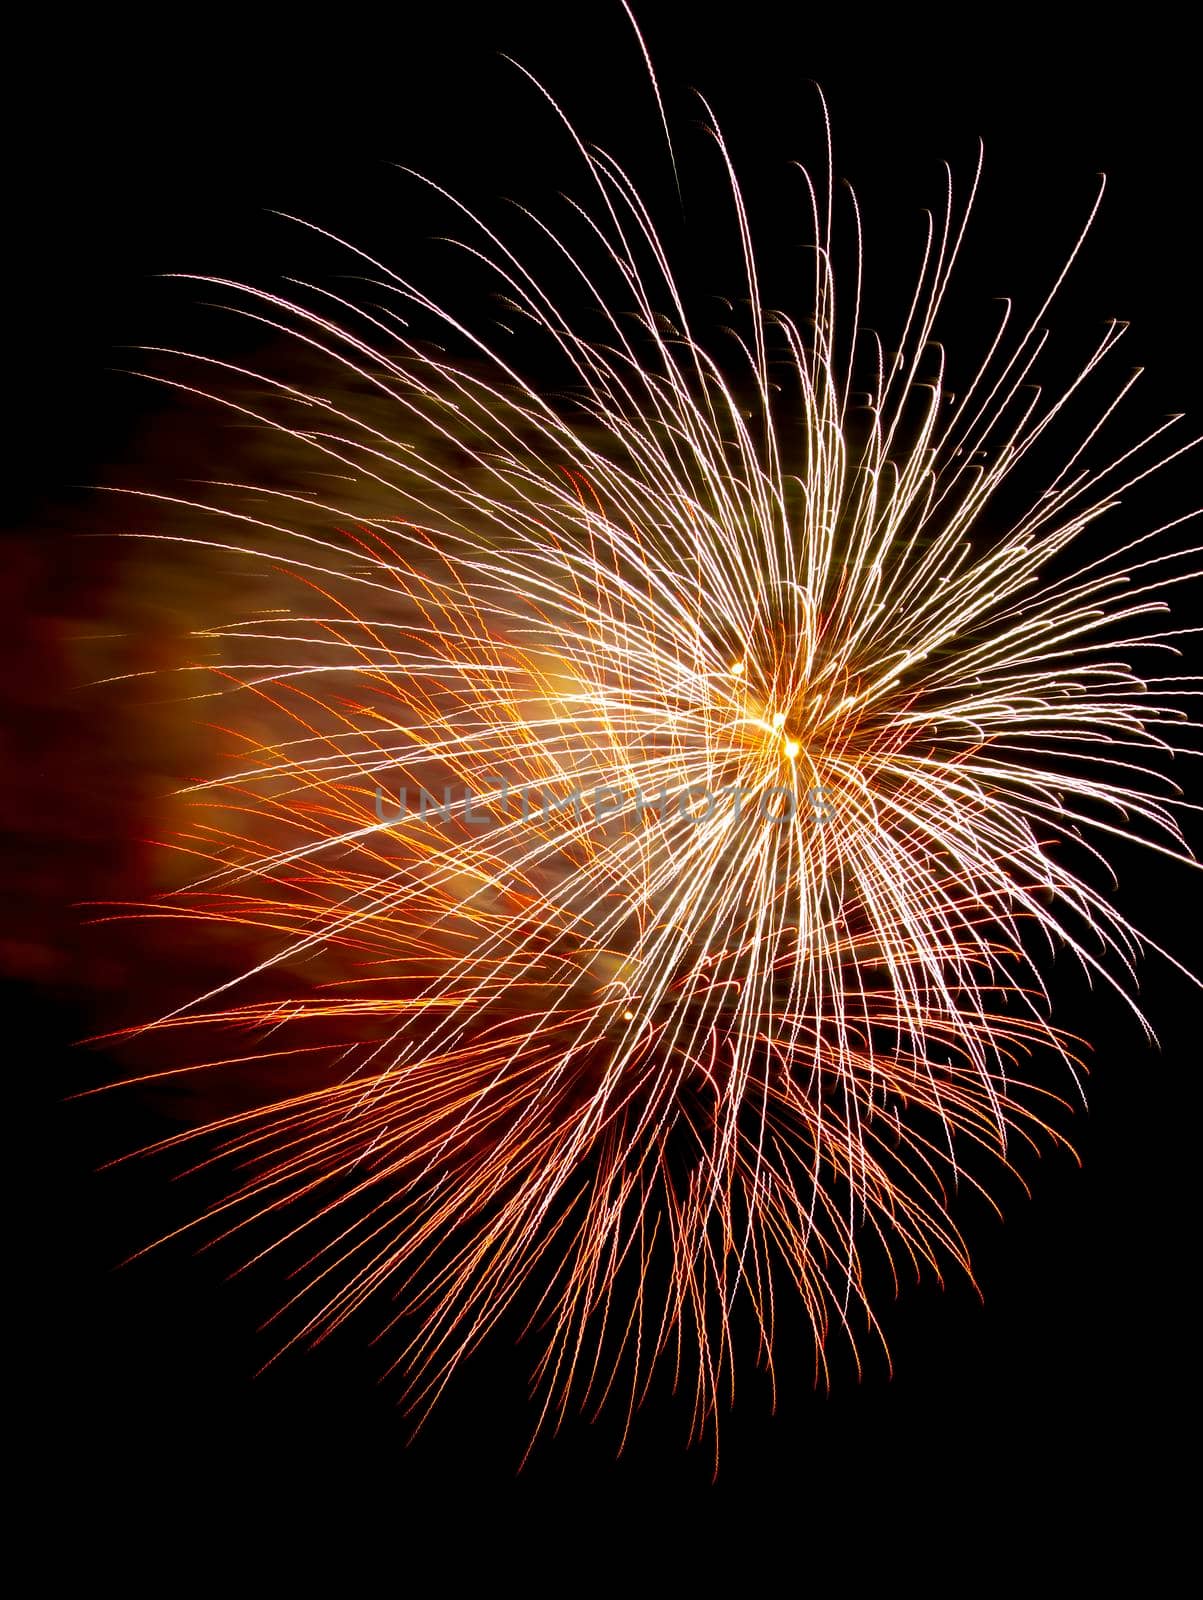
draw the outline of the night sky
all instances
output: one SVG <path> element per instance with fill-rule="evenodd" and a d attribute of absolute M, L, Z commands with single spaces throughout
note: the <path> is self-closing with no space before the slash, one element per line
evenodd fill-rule
<path fill-rule="evenodd" d="M 775 1416 L 764 1377 L 747 1361 L 733 1413 L 723 1419 L 718 1486 L 706 1445 L 686 1449 L 691 1405 L 658 1382 L 620 1457 L 621 1409 L 542 1438 L 519 1475 L 533 1414 L 525 1394 L 532 1350 L 498 1338 L 460 1373 L 414 1444 L 366 1322 L 256 1374 L 275 1349 L 261 1325 L 280 1292 L 269 1272 L 226 1282 L 230 1258 L 175 1248 L 122 1268 L 121 1259 L 189 1207 L 162 1167 L 97 1165 L 165 1131 L 161 1111 L 123 1098 L 66 1099 L 107 1076 L 105 1054 L 72 1043 L 113 1023 L 93 928 L 68 903 L 109 892 L 124 857 L 91 707 L 36 625 L 39 611 L 104 612 L 105 559 L 81 533 L 113 531 L 113 512 L 86 485 L 162 487 L 198 468 L 182 413 L 155 385 L 128 375 L 134 344 L 245 352 L 255 345 L 193 285 L 157 274 L 209 271 L 269 284 L 330 265 L 318 242 L 271 211 L 301 214 L 455 297 L 469 285 L 433 240 L 448 217 L 397 165 L 418 168 L 470 203 L 541 202 L 584 183 L 553 113 L 503 53 L 544 80 L 579 127 L 645 180 L 671 241 L 713 237 L 715 254 L 688 254 L 688 287 L 700 303 L 732 283 L 719 171 L 689 91 L 702 90 L 726 129 L 766 265 L 765 299 L 786 306 L 806 224 L 788 162 L 823 158 L 816 80 L 830 101 L 837 174 L 853 182 L 865 219 L 871 309 L 887 327 L 918 263 L 924 204 L 941 204 L 946 158 L 964 194 L 983 137 L 986 168 L 946 327 L 977 349 L 996 295 L 1037 296 L 1062 265 L 1105 171 L 1110 185 L 1097 225 L 1054 313 L 1053 370 L 1085 350 L 1109 315 L 1134 324 L 1115 366 L 1147 368 L 1127 427 L 1198 406 L 1197 87 L 1189 52 L 1151 16 L 1110 37 L 1100 13 L 1054 50 L 1036 18 L 872 21 L 867 12 L 816 27 L 808 8 L 747 3 L 718 20 L 657 5 L 639 7 L 683 166 L 683 221 L 637 48 L 618 4 L 566 10 L 456 6 L 385 22 L 345 8 L 254 33 L 195 11 L 141 32 L 100 11 L 10 67 L 19 84 L 7 150 L 9 526 L 15 669 L 10 927 L 34 926 L 9 983 L 28 1030 L 7 1057 L 39 1099 L 32 1184 L 51 1235 L 19 1312 L 52 1360 L 36 1384 L 41 1489 L 99 1573 L 139 1566 L 153 1526 L 181 1552 L 256 1523 L 303 1542 L 317 1525 L 362 1523 L 362 1551 L 394 1548 L 398 1571 L 435 1536 L 433 1517 L 467 1530 L 486 1504 L 507 1513 L 496 1572 L 521 1571 L 551 1518 L 585 1552 L 625 1554 L 627 1540 L 706 1549 L 714 1522 L 757 1545 L 761 1518 L 807 1580 L 811 1541 L 870 1557 L 941 1570 L 957 1547 L 989 1572 L 1000 1544 L 1019 1558 L 1045 1535 L 1076 1572 L 1090 1550 L 1157 1563 L 1173 1551 L 1182 1487 L 1174 1457 L 1193 1363 L 1196 993 L 1163 962 L 1148 958 L 1140 993 L 1162 1043 L 1153 1050 L 1115 998 L 1090 992 L 1064 959 L 1051 972 L 1058 1021 L 1092 1039 L 1090 1107 L 1058 1120 L 1083 1162 L 1052 1149 L 995 1188 L 1005 1223 L 967 1193 L 958 1208 L 985 1302 L 961 1279 L 880 1287 L 894 1370 L 867 1344 L 863 1376 L 836 1350 L 831 1392 L 814 1389 L 807 1340 L 787 1359 Z M 1188 966 L 1197 960 L 1196 881 L 1163 860 L 1116 850 L 1119 903 Z M 1198 503 L 1198 468 L 1176 467 L 1131 507 L 1147 528 Z"/>

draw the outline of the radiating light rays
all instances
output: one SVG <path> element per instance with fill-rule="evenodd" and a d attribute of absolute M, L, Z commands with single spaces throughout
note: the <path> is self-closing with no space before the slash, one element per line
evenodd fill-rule
<path fill-rule="evenodd" d="M 295 1058 L 300 1088 L 171 1141 L 206 1137 L 233 1174 L 230 1195 L 204 1219 L 219 1233 L 248 1229 L 258 1257 L 299 1245 L 306 1264 L 287 1309 L 291 1340 L 316 1337 L 387 1292 L 396 1298 L 395 1358 L 421 1415 L 468 1350 L 517 1307 L 540 1332 L 540 1416 L 559 1417 L 571 1400 L 636 1406 L 662 1361 L 693 1391 L 697 1426 L 715 1426 L 737 1359 L 736 1307 L 751 1308 L 759 1359 L 773 1369 L 779 1293 L 788 1284 L 810 1318 L 820 1374 L 830 1330 L 877 1337 L 865 1253 L 917 1267 L 970 1263 L 949 1211 L 957 1183 L 976 1183 L 978 1151 L 1009 1161 L 1013 1141 L 1059 1137 L 1039 1111 L 1050 1060 L 1077 1074 L 1079 1048 L 1050 1022 L 1040 947 L 1064 948 L 1121 989 L 1150 940 L 1130 926 L 1079 864 L 1120 836 L 1185 860 L 1176 793 L 1157 765 L 1185 726 L 1182 682 L 1152 680 L 1133 665 L 1172 647 L 1161 593 L 1198 552 L 1144 553 L 1174 522 L 1101 555 L 1094 527 L 1126 491 L 1184 451 L 1164 426 L 1105 450 L 1128 379 L 1089 412 L 1084 398 L 1123 330 L 1112 325 L 1062 391 L 1032 390 L 1045 315 L 1082 239 L 1030 323 L 1007 307 L 976 368 L 937 342 L 938 317 L 969 215 L 948 186 L 895 353 L 860 328 L 862 276 L 836 284 L 832 191 L 803 180 L 816 250 L 812 302 L 796 320 L 761 305 L 752 229 L 720 132 L 713 126 L 743 250 L 745 322 L 723 345 L 696 331 L 647 205 L 614 160 L 574 138 L 594 195 L 561 225 L 527 215 L 546 279 L 499 232 L 455 202 L 469 250 L 533 340 L 550 343 L 576 388 L 562 402 L 522 376 L 511 348 L 359 251 L 372 284 L 362 303 L 304 284 L 287 297 L 225 279 L 202 280 L 330 368 L 322 393 L 204 357 L 205 392 L 343 478 L 347 498 L 225 488 L 190 514 L 215 520 L 196 542 L 273 574 L 272 607 L 202 632 L 223 658 L 199 690 L 229 739 L 227 764 L 179 796 L 178 843 L 196 862 L 195 879 L 142 914 L 243 928 L 253 961 L 152 1026 L 220 1041 L 211 1064 Z M 998 510 L 1037 444 L 1060 433 L 1062 466 Z M 869 383 L 867 424 L 850 427 L 853 385 Z"/>

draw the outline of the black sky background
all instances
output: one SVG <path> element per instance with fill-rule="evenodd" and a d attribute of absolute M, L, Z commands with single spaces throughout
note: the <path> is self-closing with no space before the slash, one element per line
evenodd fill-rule
<path fill-rule="evenodd" d="M 1004 1225 L 967 1197 L 962 1211 L 985 1303 L 964 1283 L 908 1285 L 883 1311 L 895 1372 L 869 1348 L 862 1382 L 839 1359 L 832 1393 L 813 1390 L 805 1346 L 772 1416 L 761 1377 L 749 1371 L 724 1429 L 718 1486 L 706 1447 L 686 1448 L 689 1402 L 657 1389 L 616 1460 L 622 1418 L 570 1422 L 517 1472 L 532 1415 L 524 1392 L 531 1351 L 502 1342 L 468 1365 L 413 1446 L 369 1328 L 355 1327 L 254 1377 L 273 1347 L 257 1330 L 275 1286 L 223 1279 L 220 1261 L 181 1252 L 114 1270 L 175 1201 L 135 1167 L 97 1175 L 98 1159 L 155 1131 L 134 1112 L 61 1099 L 98 1069 L 68 1047 L 94 1020 L 69 994 L 29 991 L 22 1068 L 49 1091 L 35 1182 L 52 1229 L 45 1287 L 27 1301 L 53 1359 L 35 1386 L 41 1493 L 69 1514 L 97 1563 L 133 1563 L 154 1527 L 189 1549 L 256 1522 L 305 1536 L 355 1505 L 363 1542 L 422 1550 L 454 1506 L 458 1528 L 472 1529 L 477 1508 L 502 1505 L 511 1519 L 497 1562 L 515 1562 L 551 1519 L 585 1551 L 637 1541 L 703 1543 L 710 1527 L 769 1528 L 773 1538 L 861 1540 L 847 1549 L 902 1562 L 952 1545 L 1029 1549 L 1047 1536 L 1076 1572 L 1086 1550 L 1164 1560 L 1184 1516 L 1177 1458 L 1192 1365 L 1195 1000 L 1186 982 L 1150 961 L 1141 987 L 1163 1047 L 1151 1051 L 1117 1005 L 1058 971 L 1060 1019 L 1096 1040 L 1090 1110 L 1064 1122 L 1084 1165 L 1055 1152 L 1022 1165 L 1033 1196 L 1000 1182 Z M 664 215 L 675 203 L 637 50 L 617 4 L 569 11 L 462 6 L 380 21 L 349 9 L 254 30 L 190 11 L 145 32 L 98 13 L 11 64 L 18 103 L 8 141 L 10 528 L 50 539 L 89 516 L 83 486 L 138 469 L 138 443 L 161 398 L 121 372 L 127 344 L 205 345 L 215 325 L 195 289 L 153 275 L 198 269 L 271 282 L 297 261 L 297 234 L 266 211 L 297 211 L 401 265 L 440 260 L 427 240 L 443 223 L 387 163 L 414 165 L 473 203 L 582 185 L 552 115 L 500 52 L 518 57 L 550 86 L 581 128 L 647 176 Z M 660 5 L 639 8 L 684 160 L 687 227 L 719 185 L 687 91 L 705 91 L 729 136 L 771 272 L 770 296 L 784 303 L 803 219 L 781 200 L 788 158 L 819 159 L 822 129 L 809 81 L 821 82 L 831 105 L 838 173 L 854 182 L 867 219 L 869 263 L 886 301 L 893 264 L 909 286 L 925 204 L 940 201 L 944 158 L 965 187 L 981 135 L 987 170 L 959 286 L 969 308 L 1016 289 L 1033 295 L 1061 262 L 1105 170 L 1109 197 L 1053 325 L 1075 353 L 1109 315 L 1133 320 L 1123 362 L 1147 367 L 1136 419 L 1198 405 L 1197 92 L 1189 53 L 1154 11 L 1107 35 L 1100 20 L 1053 46 L 1038 19 L 822 23 L 804 9 L 745 4 L 716 21 Z M 1154 861 L 1116 856 L 1124 908 L 1191 962 L 1196 887 Z M 1178 470 L 1144 504 L 1146 519 L 1198 503 L 1197 474 Z M 703 293 L 723 263 L 692 262 Z"/>

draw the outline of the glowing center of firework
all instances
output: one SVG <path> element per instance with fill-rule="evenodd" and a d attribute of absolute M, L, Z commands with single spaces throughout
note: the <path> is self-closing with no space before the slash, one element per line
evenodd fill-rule
<path fill-rule="evenodd" d="M 759 715 L 754 714 L 746 719 L 755 727 L 780 739 L 784 758 L 791 762 L 795 761 L 801 750 L 801 744 L 786 727 L 787 715 L 782 711 L 774 712 L 768 720 L 763 720 L 767 710 L 763 705 L 755 708 Z M 743 658 L 729 663 L 728 671 L 731 677 L 739 679 L 746 675 L 747 663 Z"/>
<path fill-rule="evenodd" d="M 794 761 L 800 753 L 801 746 L 799 741 L 792 737 L 786 727 L 786 715 L 782 712 L 777 712 L 772 717 L 769 726 L 771 732 L 781 737 L 784 755 L 788 761 Z"/>

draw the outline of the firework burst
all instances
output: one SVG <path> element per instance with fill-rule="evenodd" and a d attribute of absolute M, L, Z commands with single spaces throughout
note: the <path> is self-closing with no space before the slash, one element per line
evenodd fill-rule
<path fill-rule="evenodd" d="M 822 1376 L 829 1333 L 879 1337 L 865 1279 L 866 1250 L 910 1266 L 970 1265 L 948 1205 L 982 1150 L 1008 1163 L 1014 1142 L 1056 1137 L 1048 1059 L 1076 1094 L 1077 1047 L 1050 1022 L 1039 951 L 1062 947 L 1122 993 L 1148 939 L 1128 924 L 1082 869 L 1121 837 L 1185 860 L 1175 789 L 1161 775 L 1187 685 L 1136 670 L 1172 647 L 1162 594 L 1184 562 L 1162 552 L 1170 523 L 1102 552 L 1093 528 L 1127 490 L 1189 447 L 1171 423 L 1103 452 L 1129 379 L 1096 398 L 1121 328 L 1113 324 L 1063 391 L 1033 389 L 1044 316 L 1082 240 L 1030 322 L 1006 305 L 975 369 L 950 394 L 937 323 L 978 182 L 932 223 L 901 339 L 891 352 L 860 326 L 860 270 L 836 284 L 832 179 L 805 184 L 816 267 L 805 319 L 763 308 L 749 219 L 719 129 L 712 123 L 742 248 L 741 324 L 718 354 L 694 326 L 649 209 L 623 169 L 579 140 L 562 114 L 593 188 L 563 226 L 528 218 L 571 302 L 484 222 L 458 206 L 469 252 L 503 294 L 509 321 L 556 352 L 565 399 L 522 377 L 509 340 L 476 330 L 378 261 L 357 256 L 372 291 L 353 300 L 311 286 L 280 295 L 224 279 L 204 280 L 330 371 L 336 395 L 205 359 L 214 379 L 178 380 L 309 453 L 346 491 L 187 506 L 213 523 L 188 539 L 272 574 L 272 608 L 202 631 L 221 663 L 200 666 L 230 744 L 227 765 L 187 790 L 178 840 L 196 873 L 142 914 L 241 928 L 264 953 L 149 1029 L 237 1039 L 167 1073 L 282 1059 L 296 1075 L 289 1092 L 179 1136 L 231 1170 L 229 1197 L 201 1220 L 218 1235 L 267 1224 L 306 1257 L 291 1304 L 292 1339 L 316 1338 L 383 1293 L 395 1300 L 394 1356 L 421 1416 L 466 1353 L 519 1301 L 538 1339 L 539 1418 L 578 1403 L 635 1407 L 664 1360 L 694 1393 L 696 1427 L 713 1426 L 736 1360 L 735 1308 L 752 1311 L 754 1356 L 772 1368 L 782 1290 L 801 1297 Z M 1058 470 L 1023 490 L 1027 458 L 1065 437 Z"/>

